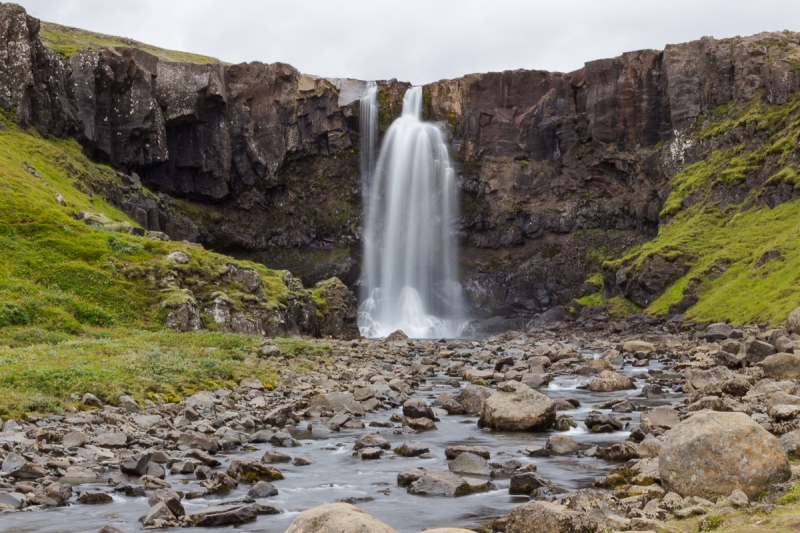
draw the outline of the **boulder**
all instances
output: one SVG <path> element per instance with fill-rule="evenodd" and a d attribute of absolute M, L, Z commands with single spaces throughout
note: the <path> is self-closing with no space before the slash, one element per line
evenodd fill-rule
<path fill-rule="evenodd" d="M 240 482 L 247 483 L 254 483 L 258 481 L 272 481 L 284 479 L 283 475 L 280 471 L 273 467 L 265 465 L 258 461 L 251 459 L 242 459 L 236 458 L 231 463 L 226 473 L 232 478 Z"/>
<path fill-rule="evenodd" d="M 747 363 L 754 364 L 762 361 L 767 357 L 775 353 L 775 349 L 773 345 L 760 340 L 753 340 L 745 343 L 745 347 L 744 349 L 746 356 Z"/>
<path fill-rule="evenodd" d="M 247 505 L 235 505 L 220 505 L 207 508 L 192 514 L 188 518 L 192 524 L 199 527 L 215 527 L 240 524 L 252 521 L 257 518 L 257 512 L 254 507 Z"/>
<path fill-rule="evenodd" d="M 521 431 L 539 431 L 549 429 L 554 424 L 556 415 L 555 404 L 551 399 L 523 384 L 514 381 L 502 382 L 497 388 L 497 391 L 485 400 L 478 423 L 479 427 L 498 430 Z"/>
<path fill-rule="evenodd" d="M 292 461 L 292 457 L 286 454 L 279 452 L 275 450 L 267 450 L 261 460 L 261 462 L 266 464 L 277 463 L 288 463 Z"/>
<path fill-rule="evenodd" d="M 159 489 L 153 492 L 148 499 L 148 503 L 151 507 L 161 502 L 165 505 L 175 517 L 181 517 L 185 515 L 185 511 L 181 501 L 181 496 L 173 490 L 164 488 L 166 489 Z"/>
<path fill-rule="evenodd" d="M 397 479 L 398 486 L 403 487 L 407 487 L 424 475 L 427 471 L 424 469 L 416 467 L 409 467 L 404 470 L 398 474 Z"/>
<path fill-rule="evenodd" d="M 415 457 L 430 452 L 429 448 L 422 443 L 416 441 L 412 441 L 408 440 L 410 441 L 405 441 L 402 445 L 394 449 L 394 452 L 398 455 L 405 457 Z"/>
<path fill-rule="evenodd" d="M 345 503 L 334 503 L 318 506 L 300 513 L 289 527 L 285 533 L 397 533 L 394 529 L 377 520 L 355 506 Z"/>
<path fill-rule="evenodd" d="M 354 450 L 358 450 L 364 448 L 374 447 L 382 449 L 391 449 L 391 444 L 386 439 L 377 433 L 369 432 L 361 435 L 354 444 Z"/>
<path fill-rule="evenodd" d="M 451 472 L 458 474 L 478 476 L 493 476 L 493 471 L 485 459 L 477 455 L 470 453 L 462 453 L 455 459 L 449 462 L 448 467 Z"/>
<path fill-rule="evenodd" d="M 589 390 L 593 392 L 609 392 L 634 389 L 636 388 L 632 381 L 628 378 L 610 370 L 605 370 L 590 382 Z"/>
<path fill-rule="evenodd" d="M 573 439 L 565 435 L 550 435 L 547 439 L 545 447 L 552 455 L 574 455 L 579 449 L 579 444 Z"/>
<path fill-rule="evenodd" d="M 791 312 L 786 320 L 786 331 L 791 334 L 800 334 L 800 306 Z"/>
<path fill-rule="evenodd" d="M 650 353 L 655 351 L 655 346 L 651 343 L 643 341 L 635 341 L 628 341 L 623 344 L 623 352 L 630 353 L 642 352 L 646 352 Z"/>
<path fill-rule="evenodd" d="M 474 415 L 479 415 L 482 411 L 485 400 L 492 395 L 492 391 L 488 388 L 477 385 L 468 385 L 455 397 L 455 401 L 459 404 L 465 414 Z"/>
<path fill-rule="evenodd" d="M 432 408 L 428 404 L 421 400 L 415 399 L 409 399 L 403 405 L 403 415 L 410 419 L 423 418 L 428 418 L 431 420 L 436 420 Z"/>
<path fill-rule="evenodd" d="M 66 448 L 81 447 L 88 442 L 89 438 L 86 434 L 80 431 L 71 431 L 63 435 L 62 441 L 62 445 Z"/>
<path fill-rule="evenodd" d="M 509 494 L 516 495 L 529 495 L 537 489 L 550 486 L 551 483 L 533 472 L 524 472 L 522 473 L 518 473 L 511 476 L 509 488 Z"/>
<path fill-rule="evenodd" d="M 177 525 L 177 519 L 169 509 L 165 503 L 161 502 L 156 502 L 145 515 L 139 519 L 144 528 L 155 529 L 175 525 Z"/>
<path fill-rule="evenodd" d="M 447 471 L 425 471 L 417 480 L 412 483 L 408 489 L 409 494 L 434 496 L 457 497 L 482 492 L 490 491 L 492 486 L 490 482 L 480 483 L 472 483 L 467 479 Z"/>
<path fill-rule="evenodd" d="M 485 459 L 490 459 L 490 453 L 488 449 L 480 447 L 461 445 L 457 445 L 455 446 L 449 446 L 445 448 L 445 455 L 448 460 L 453 460 L 463 453 L 471 453 L 479 456 Z"/>
<path fill-rule="evenodd" d="M 28 501 L 30 505 L 57 506 L 64 506 L 68 504 L 69 500 L 72 496 L 72 489 L 68 486 L 63 485 L 57 482 L 49 485 L 36 492 Z"/>
<path fill-rule="evenodd" d="M 763 369 L 766 377 L 779 380 L 793 380 L 800 379 L 800 355 L 785 353 L 778 353 L 765 358 L 759 364 Z"/>
<path fill-rule="evenodd" d="M 737 489 L 742 490 L 752 499 L 772 484 L 785 482 L 790 478 L 791 470 L 788 461 L 779 441 L 744 413 L 699 411 L 677 425 L 666 434 L 659 456 L 659 473 L 665 490 L 678 493 L 683 496 L 699 496 L 705 498 L 717 496 L 726 497 Z"/>
<path fill-rule="evenodd" d="M 113 503 L 113 498 L 110 494 L 103 492 L 83 492 L 77 499 L 78 503 L 90 505 L 102 504 L 109 503 Z"/>
<path fill-rule="evenodd" d="M 537 501 L 514 508 L 504 516 L 505 528 L 505 533 L 594 533 L 597 529 L 597 525 L 586 514 L 573 511 L 562 505 Z"/>
<path fill-rule="evenodd" d="M 252 498 L 255 499 L 265 498 L 274 496 L 278 494 L 278 490 L 275 486 L 268 482 L 263 481 L 259 481 L 248 491 L 247 495 Z"/>
<path fill-rule="evenodd" d="M 693 392 L 697 390 L 708 389 L 713 389 L 720 388 L 724 382 L 732 378 L 735 375 L 727 368 L 722 366 L 718 366 L 707 370 L 703 370 L 690 368 L 685 371 L 685 392 Z"/>
<path fill-rule="evenodd" d="M 709 342 L 719 342 L 727 339 L 730 333 L 733 329 L 732 327 L 724 323 L 715 323 L 708 326 L 705 333 L 705 339 Z"/>

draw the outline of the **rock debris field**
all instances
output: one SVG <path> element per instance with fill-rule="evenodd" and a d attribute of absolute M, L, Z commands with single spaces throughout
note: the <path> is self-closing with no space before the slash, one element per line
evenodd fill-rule
<path fill-rule="evenodd" d="M 328 341 L 332 351 L 309 372 L 286 371 L 273 391 L 247 377 L 235 389 L 200 392 L 178 403 L 148 402 L 144 409 L 131 398 L 121 396 L 117 406 L 104 405 L 88 390 L 82 398 L 84 409 L 45 418 L 6 421 L 0 432 L 0 523 L 6 532 L 130 532 L 145 529 L 200 527 L 210 530 L 317 532 L 360 531 L 414 533 L 426 529 L 467 527 L 484 532 L 654 530 L 668 529 L 670 519 L 723 514 L 740 508 L 770 511 L 800 475 L 800 468 L 790 463 L 800 441 L 799 359 L 791 319 L 786 329 L 733 328 L 725 324 L 670 333 L 643 323 L 622 335 L 574 330 L 511 332 L 479 340 L 410 341 L 401 332 L 380 340 Z M 291 361 L 267 339 L 260 352 L 287 369 Z"/>

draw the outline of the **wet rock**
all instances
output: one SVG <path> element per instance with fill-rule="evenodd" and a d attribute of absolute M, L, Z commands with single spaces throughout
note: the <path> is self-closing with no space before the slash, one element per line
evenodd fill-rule
<path fill-rule="evenodd" d="M 292 459 L 289 455 L 279 452 L 275 450 L 267 450 L 261 459 L 261 462 L 267 464 L 287 463 L 292 461 Z"/>
<path fill-rule="evenodd" d="M 636 388 L 630 379 L 613 371 L 606 370 L 600 373 L 597 378 L 594 378 L 589 385 L 589 390 L 593 392 L 609 392 L 634 389 Z"/>
<path fill-rule="evenodd" d="M 257 518 L 257 512 L 252 506 L 244 505 L 220 505 L 207 508 L 192 514 L 188 518 L 193 525 L 200 527 L 215 527 L 240 524 L 252 521 Z"/>
<path fill-rule="evenodd" d="M 403 415 L 409 419 L 426 418 L 431 420 L 435 420 L 435 417 L 432 408 L 422 400 L 411 399 L 406 401 L 403 405 Z"/>
<path fill-rule="evenodd" d="M 255 460 L 249 459 L 240 459 L 238 458 L 233 460 L 227 470 L 227 474 L 232 478 L 240 482 L 247 483 L 254 483 L 258 481 L 272 481 L 284 479 L 283 475 L 280 471 L 273 467 L 265 465 Z"/>
<path fill-rule="evenodd" d="M 117 528 L 109 525 L 107 525 L 103 527 L 96 533 L 124 533 L 124 532 Z"/>
<path fill-rule="evenodd" d="M 184 452 L 183 454 L 185 457 L 195 459 L 199 461 L 204 465 L 209 467 L 213 467 L 220 466 L 221 462 L 210 455 L 204 451 L 199 449 L 192 449 Z"/>
<path fill-rule="evenodd" d="M 493 471 L 485 459 L 479 456 L 468 452 L 461 454 L 453 460 L 449 462 L 448 467 L 451 472 L 458 474 L 481 476 L 493 476 Z"/>
<path fill-rule="evenodd" d="M 205 488 L 209 494 L 225 495 L 238 487 L 238 482 L 224 472 L 213 472 L 209 478 L 201 483 L 201 487 Z"/>
<path fill-rule="evenodd" d="M 354 449 L 357 450 L 369 447 L 376 447 L 382 449 L 391 449 L 391 444 L 386 439 L 377 433 L 367 432 L 369 433 L 362 434 L 357 440 L 354 445 Z"/>
<path fill-rule="evenodd" d="M 486 448 L 462 445 L 458 445 L 456 446 L 449 446 L 445 448 L 445 455 L 448 460 L 456 459 L 461 453 L 471 453 L 486 459 L 490 459 L 490 451 Z"/>
<path fill-rule="evenodd" d="M 63 485 L 57 482 L 49 485 L 39 490 L 29 499 L 29 503 L 33 505 L 54 506 L 64 506 L 68 504 L 69 500 L 72 496 L 72 489 L 68 486 Z"/>
<path fill-rule="evenodd" d="M 26 463 L 21 466 L 13 470 L 9 473 L 9 477 L 21 480 L 34 480 L 48 476 L 48 471 L 43 467 L 34 463 Z"/>
<path fill-rule="evenodd" d="M 505 533 L 591 533 L 597 530 L 596 524 L 587 515 L 569 510 L 566 506 L 545 502 L 532 502 L 513 509 L 503 517 L 505 524 Z"/>
<path fill-rule="evenodd" d="M 638 447 L 637 445 L 628 441 L 616 443 L 607 448 L 598 450 L 597 457 L 610 461 L 630 461 L 628 460 L 639 458 Z"/>
<path fill-rule="evenodd" d="M 404 442 L 402 445 L 394 449 L 394 452 L 398 455 L 405 457 L 416 457 L 426 453 L 430 453 L 430 449 L 422 443 L 415 441 L 409 441 Z"/>
<path fill-rule="evenodd" d="M 307 457 L 301 456 L 296 456 L 292 462 L 293 466 L 308 466 L 316 463 L 315 462 L 315 461 Z"/>
<path fill-rule="evenodd" d="M 427 472 L 426 470 L 421 468 L 415 467 L 409 467 L 404 470 L 398 474 L 397 479 L 398 486 L 403 487 L 409 486 Z"/>
<path fill-rule="evenodd" d="M 598 414 L 588 415 L 584 423 L 591 433 L 606 433 L 615 431 L 619 431 L 623 429 L 623 424 L 618 420 L 609 416 Z"/>
<path fill-rule="evenodd" d="M 404 424 L 409 427 L 415 430 L 421 431 L 432 430 L 438 429 L 430 418 L 407 418 Z"/>
<path fill-rule="evenodd" d="M 640 396 L 645 398 L 652 399 L 664 398 L 665 396 L 664 392 L 661 386 L 657 384 L 645 384 L 642 388 Z"/>
<path fill-rule="evenodd" d="M 367 447 L 361 448 L 358 452 L 358 456 L 363 460 L 375 460 L 379 459 L 384 455 L 384 451 L 380 448 L 376 447 Z"/>
<path fill-rule="evenodd" d="M 547 439 L 545 446 L 551 455 L 573 455 L 579 450 L 579 446 L 577 442 L 570 437 L 563 435 L 550 435 Z"/>
<path fill-rule="evenodd" d="M 148 466 L 151 456 L 150 454 L 142 454 L 138 453 L 124 459 L 120 463 L 120 469 L 123 473 L 134 476 L 141 476 L 148 473 Z"/>
<path fill-rule="evenodd" d="M 77 501 L 82 504 L 92 505 L 97 504 L 102 504 L 109 503 L 113 502 L 113 497 L 105 492 L 85 492 L 78 497 Z"/>
<path fill-rule="evenodd" d="M 397 533 L 393 529 L 372 517 L 353 505 L 345 503 L 332 503 L 323 505 L 301 512 L 285 532 L 288 533 Z"/>
<path fill-rule="evenodd" d="M 159 503 L 163 503 L 175 517 L 181 517 L 185 515 L 185 511 L 181 501 L 181 495 L 170 489 L 158 489 L 151 494 L 148 500 L 148 504 L 152 507 Z"/>
<path fill-rule="evenodd" d="M 466 479 L 450 472 L 446 471 L 425 471 L 417 480 L 412 483 L 408 489 L 409 494 L 434 496 L 457 497 L 491 490 L 491 485 L 489 482 L 483 483 L 473 483 Z"/>
<path fill-rule="evenodd" d="M 271 483 L 264 481 L 259 481 L 248 491 L 247 495 L 253 499 L 257 499 L 266 498 L 278 495 L 278 489 Z"/>
<path fill-rule="evenodd" d="M 144 488 L 149 490 L 154 489 L 167 488 L 171 488 L 170 483 L 164 480 L 154 476 L 148 475 L 144 475 L 139 478 L 139 482 Z"/>
<path fill-rule="evenodd" d="M 471 415 L 479 415 L 482 411 L 485 400 L 492 395 L 492 391 L 488 388 L 477 385 L 469 385 L 454 398 L 463 409 L 463 413 Z"/>
<path fill-rule="evenodd" d="M 555 421 L 555 405 L 551 399 L 523 384 L 512 381 L 502 383 L 497 387 L 497 391 L 485 400 L 478 423 L 479 427 L 484 427 L 497 430 L 524 431 L 539 431 L 549 429 Z"/>
<path fill-rule="evenodd" d="M 774 483 L 780 483 L 788 480 L 791 474 L 788 462 L 778 440 L 745 414 L 701 411 L 683 421 L 666 434 L 663 447 L 659 455 L 659 472 L 665 489 L 686 496 L 726 496 L 736 489 L 741 489 L 751 498 Z M 744 456 L 748 460 L 742 463 Z"/>
<path fill-rule="evenodd" d="M 550 486 L 551 483 L 533 472 L 526 472 L 512 475 L 510 481 L 509 490 L 509 494 L 514 494 L 529 495 L 536 489 Z"/>
<path fill-rule="evenodd" d="M 139 520 L 142 524 L 144 528 L 159 528 L 177 525 L 177 517 L 174 516 L 165 503 L 161 502 L 158 502 L 143 516 Z"/>
<path fill-rule="evenodd" d="M 768 356 L 761 361 L 760 365 L 763 369 L 766 377 L 779 380 L 789 380 L 800 379 L 800 355 L 784 353 L 777 354 Z"/>

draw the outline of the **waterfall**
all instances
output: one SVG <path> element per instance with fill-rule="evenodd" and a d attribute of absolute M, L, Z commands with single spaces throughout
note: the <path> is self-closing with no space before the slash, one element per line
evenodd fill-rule
<path fill-rule="evenodd" d="M 362 193 L 366 201 L 368 195 L 368 187 L 373 170 L 375 166 L 375 159 L 378 137 L 378 117 L 377 84 L 373 81 L 369 81 L 365 91 L 360 101 L 360 130 L 361 136 L 360 149 L 362 188 Z"/>
<path fill-rule="evenodd" d="M 402 114 L 391 126 L 386 134 L 373 172 L 366 176 L 364 251 L 364 293 L 358 316 L 361 333 L 367 337 L 383 337 L 398 329 L 415 338 L 457 337 L 463 319 L 461 289 L 457 275 L 457 249 L 453 225 L 458 217 L 458 195 L 455 175 L 441 129 L 438 125 L 421 121 L 423 95 L 421 87 L 412 87 L 404 96 Z"/>

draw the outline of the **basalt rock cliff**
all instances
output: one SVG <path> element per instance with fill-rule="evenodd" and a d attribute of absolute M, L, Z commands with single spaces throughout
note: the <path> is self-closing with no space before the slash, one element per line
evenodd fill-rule
<path fill-rule="evenodd" d="M 582 69 L 567 74 L 522 70 L 470 75 L 424 86 L 424 114 L 449 130 L 461 190 L 460 255 L 465 292 L 475 314 L 530 316 L 598 290 L 586 279 L 600 271 L 603 261 L 656 236 L 673 175 L 700 156 L 685 135 L 698 117 L 723 104 L 759 97 L 771 105 L 786 102 L 800 87 L 797 57 L 800 35 L 784 32 L 721 40 L 711 38 L 587 63 Z M 11 3 L 0 5 L 0 107 L 15 111 L 17 123 L 36 127 L 44 135 L 75 136 L 92 157 L 140 178 L 143 185 L 161 194 L 164 202 L 134 217 L 145 227 L 200 241 L 212 249 L 293 271 L 308 284 L 335 275 L 355 289 L 359 279 L 361 204 L 359 169 L 358 100 L 365 82 L 319 78 L 303 74 L 287 64 L 174 63 L 133 47 L 86 49 L 67 56 L 50 50 L 38 35 L 42 24 Z M 606 276 L 606 290 L 645 305 L 683 274 L 679 267 L 654 261 L 630 276 Z M 406 82 L 379 81 L 380 127 L 382 133 L 399 113 Z"/>

